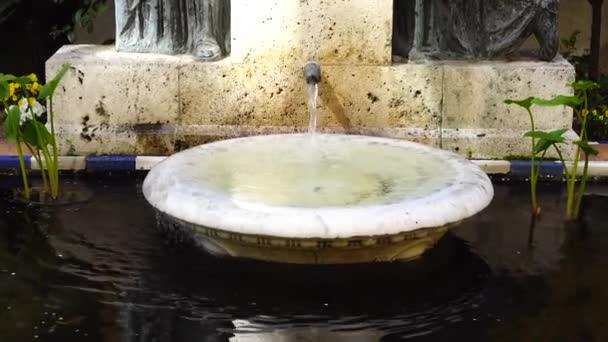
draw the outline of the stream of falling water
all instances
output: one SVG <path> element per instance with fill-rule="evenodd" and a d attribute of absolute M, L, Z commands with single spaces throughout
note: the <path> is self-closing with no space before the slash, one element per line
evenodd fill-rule
<path fill-rule="evenodd" d="M 307 85 L 308 89 L 308 99 L 307 103 L 309 112 L 309 127 L 308 132 L 313 135 L 316 131 L 317 121 L 317 110 L 318 88 L 318 83 L 310 83 Z"/>

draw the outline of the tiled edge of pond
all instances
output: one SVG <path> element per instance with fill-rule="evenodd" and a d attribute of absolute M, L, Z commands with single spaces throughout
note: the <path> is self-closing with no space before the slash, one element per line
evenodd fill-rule
<path fill-rule="evenodd" d="M 166 158 L 165 156 L 143 156 L 121 155 L 114 155 L 112 156 L 65 156 L 59 157 L 59 167 L 61 170 L 80 171 L 125 171 L 148 170 L 152 167 Z M 524 176 L 530 173 L 530 160 L 472 160 L 477 164 L 488 174 L 501 174 L 520 175 Z M 589 166 L 588 175 L 596 177 L 608 177 L 608 161 L 602 160 L 598 161 L 594 160 L 589 162 Z M 554 176 L 563 174 L 563 169 L 560 161 L 544 161 L 542 165 L 541 171 L 543 175 Z M 10 171 L 19 169 L 17 156 L 0 156 L 0 170 Z M 30 170 L 37 170 L 39 168 L 35 160 L 26 155 L 25 160 L 26 168 Z M 582 172 L 582 167 L 583 163 L 580 162 L 579 172 Z"/>

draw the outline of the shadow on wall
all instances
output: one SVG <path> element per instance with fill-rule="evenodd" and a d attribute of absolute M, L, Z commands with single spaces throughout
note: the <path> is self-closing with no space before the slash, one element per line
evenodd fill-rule
<path fill-rule="evenodd" d="M 82 0 L 65 0 L 61 1 L 51 0 L 0 0 L 0 32 L 11 32 L 3 36 L 3 44 L 4 48 L 0 54 L 0 72 L 20 75 L 34 72 L 44 81 L 45 62 L 62 46 L 70 43 L 66 34 L 59 32 L 73 23 L 73 16 L 82 5 Z M 75 36 L 75 43 L 108 44 L 114 43 L 114 11 L 113 0 L 108 0 L 109 8 L 95 20 L 93 33 L 88 33 L 82 29 L 76 29 Z"/>

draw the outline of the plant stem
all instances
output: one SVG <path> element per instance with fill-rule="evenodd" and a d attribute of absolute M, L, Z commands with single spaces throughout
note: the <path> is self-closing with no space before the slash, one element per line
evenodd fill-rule
<path fill-rule="evenodd" d="M 537 179 L 535 169 L 536 165 L 535 164 L 535 150 L 534 152 L 535 144 L 535 138 L 531 136 L 531 143 L 532 141 L 531 150 L 531 162 L 530 171 L 531 199 L 531 203 L 532 215 L 536 216 L 538 212 L 538 209 L 536 189 Z M 534 132 L 535 130 L 535 124 L 533 115 L 530 109 L 526 108 L 529 115 L 530 120 L 531 124 L 531 131 Z"/>
<path fill-rule="evenodd" d="M 47 191 L 48 187 L 48 183 L 44 167 L 43 168 L 42 161 L 39 151 L 35 151 L 33 147 L 30 144 L 26 143 L 27 147 L 39 166 L 41 172 L 41 176 L 43 183 L 43 187 L 44 191 Z"/>
<path fill-rule="evenodd" d="M 585 159 L 584 164 L 583 173 L 581 177 L 581 182 L 579 186 L 576 202 L 574 209 L 573 218 L 574 220 L 578 219 L 580 211 L 580 207 L 582 202 L 582 199 L 586 185 L 588 170 L 589 155 L 585 152 Z M 581 127 L 581 135 L 580 140 L 586 143 L 588 139 L 586 127 L 587 122 L 587 118 L 589 114 L 587 110 L 587 115 L 584 116 L 583 121 Z M 588 108 L 587 94 L 584 90 L 584 98 L 585 108 Z"/>
<path fill-rule="evenodd" d="M 22 148 L 19 139 L 16 142 L 16 146 L 18 155 L 20 170 L 21 170 L 22 180 L 24 188 L 24 195 L 26 199 L 30 199 L 30 193 L 25 166 L 24 158 Z"/>
<path fill-rule="evenodd" d="M 52 96 L 48 98 L 48 119 L 50 123 L 51 131 L 51 139 L 53 158 L 53 165 L 48 168 L 52 168 L 54 171 L 54 177 L 51 182 L 55 185 L 52 190 L 52 194 L 53 198 L 57 198 L 59 190 L 58 165 L 58 150 L 55 135 L 53 108 Z"/>
<path fill-rule="evenodd" d="M 580 213 L 580 209 L 584 192 L 586 185 L 588 169 L 588 164 L 589 158 L 587 154 L 585 154 L 585 160 L 582 178 L 581 177 L 581 182 L 579 186 L 579 189 L 576 204 L 574 210 L 574 219 L 578 218 Z"/>
<path fill-rule="evenodd" d="M 569 174 L 567 166 L 562 154 L 556 144 L 553 144 L 554 147 L 558 155 L 563 167 L 563 171 L 567 179 Z"/>
<path fill-rule="evenodd" d="M 577 146 L 574 162 L 572 169 L 572 173 L 568 179 L 567 188 L 567 195 L 566 220 L 573 221 L 577 219 L 577 215 L 576 211 L 574 207 L 575 199 L 575 189 L 578 166 L 582 149 L 578 144 Z M 586 125 L 588 113 L 588 101 L 587 92 L 583 89 L 583 94 L 584 106 L 582 112 L 581 136 L 580 139 L 581 142 L 585 142 L 587 138 L 586 129 Z M 585 156 L 586 160 L 589 157 Z M 587 166 L 585 163 L 585 169 Z M 578 204 L 578 199 L 576 201 Z"/>
<path fill-rule="evenodd" d="M 45 164 L 40 166 L 42 171 L 45 167 L 46 168 L 49 178 L 51 196 L 53 199 L 57 199 L 58 189 L 56 171 L 56 167 L 54 167 L 54 163 L 51 157 L 46 144 L 42 140 L 42 134 L 39 129 L 37 125 L 34 125 L 38 142 L 38 147 L 44 156 Z M 32 116 L 33 120 L 37 121 L 35 114 L 31 105 L 29 105 L 29 109 Z M 27 102 L 27 96 L 26 99 Z"/>

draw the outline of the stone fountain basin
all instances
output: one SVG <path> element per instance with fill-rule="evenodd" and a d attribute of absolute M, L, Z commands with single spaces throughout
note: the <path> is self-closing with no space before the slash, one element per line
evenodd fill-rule
<path fill-rule="evenodd" d="M 356 135 L 318 134 L 284 134 L 231 139 L 194 147 L 171 156 L 150 171 L 143 184 L 143 193 L 148 202 L 157 210 L 160 229 L 173 239 L 193 243 L 215 254 L 277 262 L 334 264 L 400 260 L 415 258 L 431 247 L 453 226 L 484 209 L 492 201 L 493 189 L 490 179 L 478 166 L 453 153 L 412 142 Z"/>

